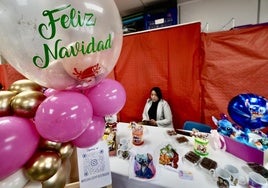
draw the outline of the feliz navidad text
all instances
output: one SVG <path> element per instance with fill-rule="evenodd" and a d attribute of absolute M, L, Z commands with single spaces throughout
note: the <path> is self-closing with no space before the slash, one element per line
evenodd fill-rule
<path fill-rule="evenodd" d="M 41 37 L 47 40 L 51 40 L 56 36 L 57 28 L 57 23 L 60 23 L 61 27 L 65 29 L 80 27 L 95 27 L 97 19 L 93 13 L 85 13 L 82 15 L 80 11 L 78 11 L 74 8 L 71 7 L 71 5 L 67 5 L 67 6 L 52 10 L 47 10 L 43 11 L 43 16 L 48 18 L 49 20 L 48 24 L 42 23 L 38 26 L 38 31 Z M 49 48 L 48 44 L 43 44 L 44 53 L 44 57 L 38 56 L 38 55 L 33 57 L 33 61 L 34 65 L 40 68 L 44 68 L 48 67 L 52 57 L 55 60 L 64 58 L 68 58 L 72 56 L 74 57 L 81 53 L 84 55 L 101 51 L 106 50 L 112 47 L 111 42 L 111 34 L 109 34 L 107 38 L 103 40 L 97 41 L 93 35 L 89 41 L 78 41 L 71 45 L 67 47 L 63 46 L 59 46 L 63 39 L 56 39 L 54 46 L 54 50 Z M 62 11 L 68 10 L 70 9 L 69 15 L 63 14 L 60 16 L 55 16 Z"/>

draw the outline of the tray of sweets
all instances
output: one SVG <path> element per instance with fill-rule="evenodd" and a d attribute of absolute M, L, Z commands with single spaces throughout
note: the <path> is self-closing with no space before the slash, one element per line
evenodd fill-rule
<path fill-rule="evenodd" d="M 190 151 L 186 153 L 183 157 L 183 159 L 184 159 L 190 163 L 194 165 L 197 165 L 201 158 L 201 157 L 194 152 L 192 151 Z"/>
<path fill-rule="evenodd" d="M 176 131 L 174 130 L 167 130 L 167 134 L 170 136 L 174 136 L 177 135 Z"/>
<path fill-rule="evenodd" d="M 187 137 L 183 136 L 178 136 L 177 135 L 176 140 L 179 144 L 186 143 L 190 142 L 189 141 L 189 139 Z"/>
<path fill-rule="evenodd" d="M 201 168 L 206 170 L 209 171 L 212 169 L 216 169 L 218 165 L 217 162 L 207 157 L 204 157 L 200 160 L 199 165 Z"/>

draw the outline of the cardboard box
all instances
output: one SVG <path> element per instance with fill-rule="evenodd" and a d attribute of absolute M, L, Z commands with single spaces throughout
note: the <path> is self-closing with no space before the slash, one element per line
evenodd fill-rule
<path fill-rule="evenodd" d="M 223 136 L 225 140 L 226 146 L 226 151 L 243 160 L 247 162 L 255 162 L 259 164 L 264 166 L 268 161 L 268 150 L 262 151 L 258 149 L 247 145 L 239 142 L 234 139 L 231 138 L 226 136 Z"/>
<path fill-rule="evenodd" d="M 173 8 L 169 8 L 165 9 L 163 8 L 159 10 L 148 11 L 145 15 L 144 17 L 145 23 L 145 28 L 146 30 L 151 29 L 175 25 L 178 23 L 177 18 L 177 7 L 171 7 Z"/>

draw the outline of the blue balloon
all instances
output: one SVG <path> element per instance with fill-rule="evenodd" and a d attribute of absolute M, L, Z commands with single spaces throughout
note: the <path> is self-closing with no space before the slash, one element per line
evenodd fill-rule
<path fill-rule="evenodd" d="M 228 105 L 228 112 L 233 121 L 244 128 L 254 129 L 261 128 L 268 126 L 268 101 L 262 96 L 257 95 L 255 94 L 249 93 L 247 94 L 242 94 L 238 95 L 231 99 Z"/>

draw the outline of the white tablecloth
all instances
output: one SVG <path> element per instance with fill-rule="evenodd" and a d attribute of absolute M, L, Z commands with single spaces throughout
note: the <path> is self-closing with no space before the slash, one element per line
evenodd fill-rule
<path fill-rule="evenodd" d="M 193 165 L 188 162 L 183 162 L 182 158 L 180 158 L 179 167 L 180 170 L 184 170 L 192 172 L 193 176 L 193 180 L 189 180 L 180 178 L 178 172 L 163 167 L 159 167 L 157 177 L 149 181 L 142 181 L 135 179 L 129 177 L 129 172 L 130 160 L 124 160 L 113 155 L 110 159 L 110 165 L 112 173 L 112 184 L 113 188 L 170 188 L 181 187 L 185 188 L 204 187 L 204 188 L 217 187 L 216 183 L 211 176 L 206 170 L 202 169 L 198 166 Z M 176 149 L 180 157 L 184 156 L 187 152 L 193 149 L 192 137 L 191 139 L 189 136 L 190 142 L 189 144 L 180 144 L 175 140 L 176 136 L 169 136 L 166 132 L 168 129 L 163 128 L 146 126 L 144 136 L 144 144 L 140 146 L 132 146 L 134 150 L 139 150 L 142 148 L 151 150 L 159 148 L 159 145 L 163 145 L 165 143 L 171 143 Z M 219 167 L 222 167 L 227 164 L 232 164 L 236 166 L 240 171 L 241 175 L 247 177 L 247 173 L 241 167 L 246 166 L 246 162 L 228 153 L 221 150 L 214 150 L 211 148 L 209 148 L 209 154 L 207 157 L 212 159 L 217 162 Z M 117 128 L 117 140 L 118 142 L 122 137 L 131 139 L 131 131 L 128 126 L 128 123 L 118 123 Z M 247 185 L 242 186 L 238 185 L 236 186 L 230 186 L 239 188 L 242 187 L 247 187 Z"/>

